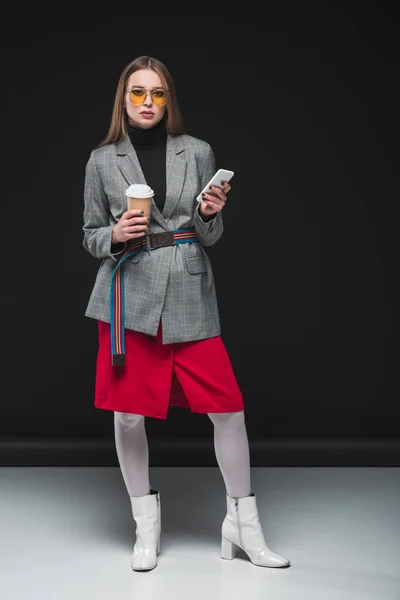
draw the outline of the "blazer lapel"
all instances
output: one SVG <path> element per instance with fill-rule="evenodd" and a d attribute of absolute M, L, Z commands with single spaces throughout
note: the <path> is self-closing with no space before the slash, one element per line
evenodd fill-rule
<path fill-rule="evenodd" d="M 167 138 L 166 161 L 166 198 L 162 214 L 166 222 L 169 220 L 180 198 L 184 181 L 186 170 L 185 150 L 180 137 L 175 137 L 169 134 Z"/>
<path fill-rule="evenodd" d="M 118 166 L 128 184 L 128 186 L 135 183 L 143 184 L 147 184 L 135 150 L 128 137 L 127 137 L 116 143 L 119 160 Z M 164 229 L 168 230 L 168 226 L 166 221 L 155 203 L 153 198 L 152 203 L 152 216 Z"/>

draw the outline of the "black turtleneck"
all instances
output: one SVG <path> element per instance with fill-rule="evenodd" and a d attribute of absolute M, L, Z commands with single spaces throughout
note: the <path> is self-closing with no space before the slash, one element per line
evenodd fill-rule
<path fill-rule="evenodd" d="M 153 127 L 149 129 L 134 127 L 128 123 L 127 130 L 130 140 L 137 154 L 139 162 L 147 184 L 154 190 L 154 201 L 161 213 L 165 204 L 166 186 L 166 154 L 167 132 L 164 118 Z"/>

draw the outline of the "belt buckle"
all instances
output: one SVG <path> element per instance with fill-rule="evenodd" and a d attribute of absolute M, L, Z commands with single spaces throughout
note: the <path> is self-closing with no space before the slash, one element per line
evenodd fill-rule
<path fill-rule="evenodd" d="M 147 239 L 146 244 L 148 249 L 151 250 L 162 247 L 173 246 L 175 241 L 174 233 L 172 230 L 167 232 L 152 233 L 147 235 Z"/>

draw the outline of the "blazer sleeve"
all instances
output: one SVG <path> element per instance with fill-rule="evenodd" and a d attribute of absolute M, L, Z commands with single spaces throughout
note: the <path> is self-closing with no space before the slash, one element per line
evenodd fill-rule
<path fill-rule="evenodd" d="M 204 246 L 211 246 L 217 242 L 223 233 L 223 226 L 222 211 L 215 213 L 210 220 L 204 221 L 199 211 L 201 204 L 195 201 L 196 204 L 193 217 L 193 222 L 198 240 Z M 214 154 L 210 145 L 206 143 L 206 151 L 204 156 L 200 173 L 201 189 L 205 187 L 215 172 L 215 159 Z"/>
<path fill-rule="evenodd" d="M 100 175 L 97 170 L 95 154 L 93 151 L 85 168 L 84 200 L 83 221 L 83 230 L 84 234 L 83 243 L 84 248 L 95 258 L 102 259 L 111 257 L 116 262 L 119 256 L 124 250 L 127 243 L 111 244 L 112 232 L 114 225 L 109 225 L 110 215 L 107 198 L 102 183 Z"/>

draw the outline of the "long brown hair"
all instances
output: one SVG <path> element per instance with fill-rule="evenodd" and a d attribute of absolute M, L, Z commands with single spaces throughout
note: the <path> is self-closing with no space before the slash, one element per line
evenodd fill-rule
<path fill-rule="evenodd" d="M 140 56 L 128 64 L 122 72 L 117 87 L 110 127 L 106 136 L 99 145 L 99 147 L 119 141 L 127 136 L 127 126 L 128 120 L 126 112 L 124 108 L 124 99 L 128 80 L 132 73 L 142 69 L 151 69 L 157 73 L 169 93 L 167 97 L 166 114 L 166 128 L 168 133 L 175 135 L 184 133 L 184 126 L 180 111 L 178 106 L 174 82 L 168 69 L 162 62 L 155 58 L 148 56 Z"/>

